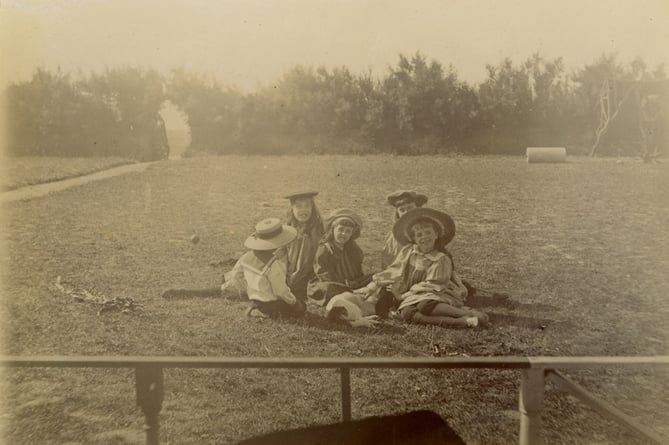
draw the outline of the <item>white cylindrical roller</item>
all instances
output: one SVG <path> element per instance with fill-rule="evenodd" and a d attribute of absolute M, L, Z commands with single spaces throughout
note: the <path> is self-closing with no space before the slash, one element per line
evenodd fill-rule
<path fill-rule="evenodd" d="M 526 151 L 527 161 L 529 163 L 540 163 L 538 162 L 555 163 L 566 162 L 566 147 L 527 147 Z"/>

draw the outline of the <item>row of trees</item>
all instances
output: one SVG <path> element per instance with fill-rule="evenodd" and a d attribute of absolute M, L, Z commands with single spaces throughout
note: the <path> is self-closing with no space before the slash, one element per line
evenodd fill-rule
<path fill-rule="evenodd" d="M 15 155 L 86 156 L 118 156 L 146 160 L 166 158 L 169 150 L 164 122 L 159 111 L 166 97 L 164 78 L 155 71 L 132 68 L 114 68 L 102 74 L 93 74 L 74 81 L 71 75 L 58 70 L 54 73 L 43 69 L 38 69 L 29 82 L 10 85 L 3 93 L 3 100 L 7 113 L 6 125 L 9 153 Z"/>
<path fill-rule="evenodd" d="M 487 78 L 476 86 L 460 80 L 454 66 L 447 67 L 418 53 L 411 57 L 399 56 L 399 62 L 379 79 L 369 73 L 355 74 L 345 67 L 332 69 L 295 66 L 275 83 L 248 95 L 214 80 L 178 68 L 165 78 L 153 70 L 118 68 L 76 80 L 60 72 L 37 71 L 30 82 L 11 85 L 4 94 L 9 108 L 10 147 L 15 154 L 147 156 L 139 147 L 162 145 L 155 129 L 162 103 L 169 99 L 186 114 L 191 133 L 190 152 L 229 153 L 292 153 L 296 152 L 341 153 L 390 152 L 404 154 L 444 152 L 491 153 L 522 153 L 527 145 L 556 145 L 587 146 L 592 142 L 599 117 L 599 96 L 602 83 L 607 78 L 634 80 L 667 78 L 662 65 L 651 72 L 639 57 L 628 64 L 618 62 L 615 55 L 604 55 L 574 73 L 566 73 L 561 59 L 548 60 L 535 54 L 519 65 L 507 59 L 495 66 L 487 66 Z"/>

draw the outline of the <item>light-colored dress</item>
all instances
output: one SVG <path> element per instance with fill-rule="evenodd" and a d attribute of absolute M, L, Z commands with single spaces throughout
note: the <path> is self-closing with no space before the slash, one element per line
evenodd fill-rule
<path fill-rule="evenodd" d="M 262 302 L 283 301 L 289 305 L 295 305 L 296 299 L 286 282 L 286 274 L 287 268 L 286 257 L 283 251 L 279 250 L 275 256 L 265 263 L 255 255 L 253 251 L 246 252 L 237 262 L 221 287 L 222 291 L 245 289 L 249 299 Z"/>
<path fill-rule="evenodd" d="M 306 300 L 306 293 L 308 282 L 314 276 L 313 261 L 319 242 L 323 235 L 324 230 L 321 224 L 314 224 L 309 230 L 305 230 L 305 227 L 298 228 L 298 233 L 296 239 L 285 248 L 287 256 L 287 267 L 285 280 L 293 294 L 302 300 Z M 241 275 L 237 274 L 237 278 L 232 278 L 235 274 L 235 270 L 224 273 L 225 282 L 221 288 L 222 290 L 235 293 L 242 297 L 247 291 L 247 285 Z"/>
<path fill-rule="evenodd" d="M 389 283 L 389 288 L 400 302 L 399 310 L 419 303 L 426 300 L 435 300 L 459 307 L 463 306 L 467 293 L 467 289 L 454 270 L 452 258 L 445 253 L 436 250 L 426 254 L 421 252 L 415 244 L 409 244 L 401 248 L 395 260 L 389 267 L 373 276 L 373 280 L 379 287 Z"/>

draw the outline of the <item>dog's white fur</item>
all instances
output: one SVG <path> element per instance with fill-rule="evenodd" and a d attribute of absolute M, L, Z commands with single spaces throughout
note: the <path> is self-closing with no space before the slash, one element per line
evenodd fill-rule
<path fill-rule="evenodd" d="M 346 292 L 335 296 L 330 300 L 326 306 L 325 315 L 328 319 L 332 310 L 338 308 L 343 308 L 342 314 L 338 316 L 338 320 L 348 323 L 351 327 L 375 327 L 379 321 L 375 311 L 376 296 L 372 296 L 365 299 L 363 294 L 352 292 Z"/>

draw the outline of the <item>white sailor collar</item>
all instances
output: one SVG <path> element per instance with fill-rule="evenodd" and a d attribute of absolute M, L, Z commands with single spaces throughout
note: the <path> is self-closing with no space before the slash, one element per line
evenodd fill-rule
<path fill-rule="evenodd" d="M 442 252 L 437 250 L 433 250 L 433 251 L 426 254 L 426 253 L 421 252 L 417 245 L 414 244 L 411 252 L 426 258 L 431 261 L 437 261 L 443 257 L 447 255 L 446 254 Z"/>

